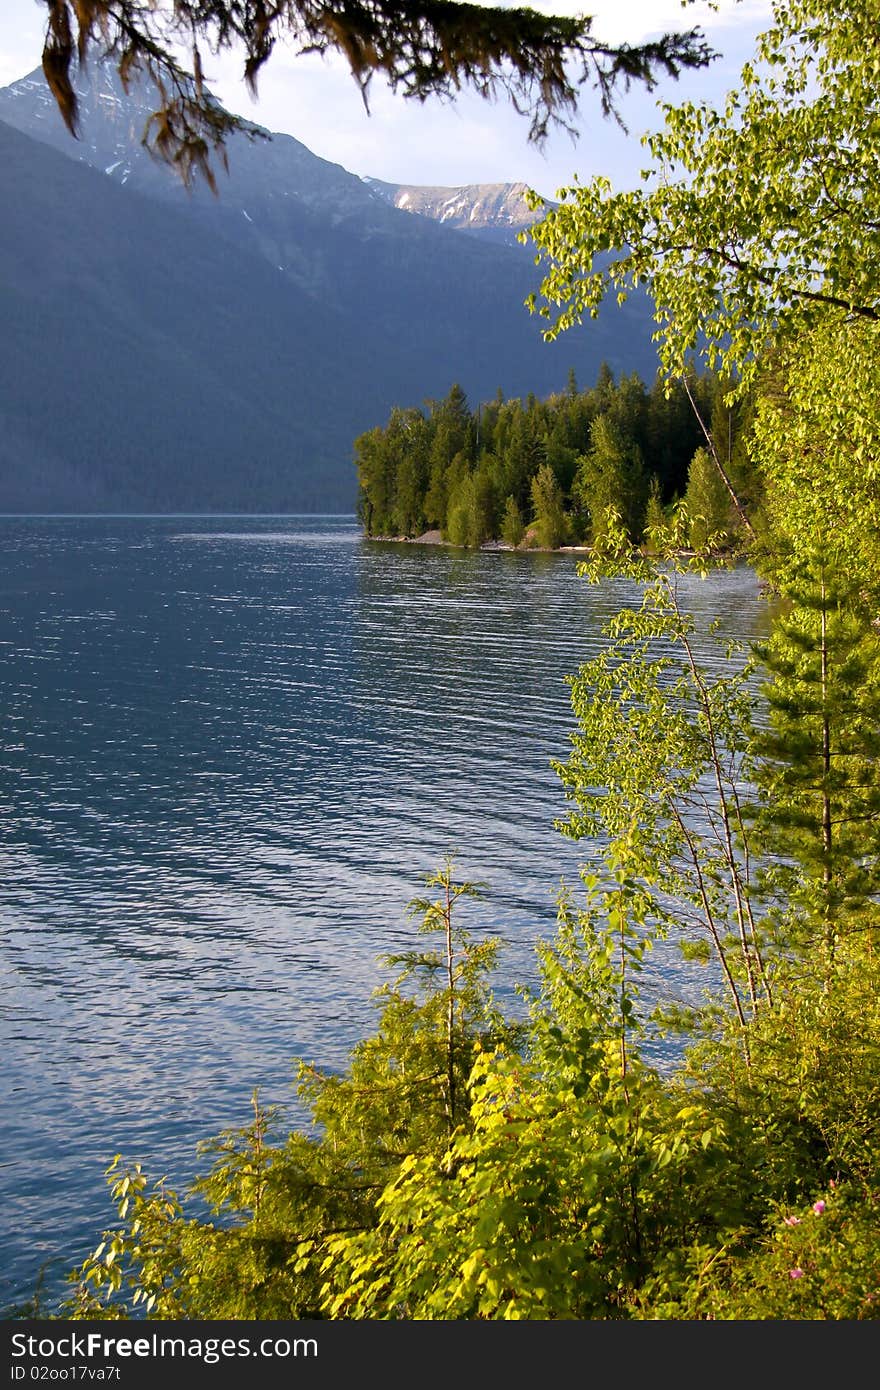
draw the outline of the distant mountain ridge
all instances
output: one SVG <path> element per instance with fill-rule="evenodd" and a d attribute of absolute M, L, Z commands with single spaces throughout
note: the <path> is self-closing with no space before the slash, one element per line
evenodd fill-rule
<path fill-rule="evenodd" d="M 272 160 L 271 145 L 279 141 L 283 150 L 285 191 L 312 208 L 337 216 L 356 215 L 376 221 L 376 202 L 387 203 L 401 211 L 414 213 L 452 228 L 511 242 L 538 217 L 526 202 L 527 185 L 523 182 L 485 183 L 448 187 L 391 183 L 364 175 L 358 177 L 315 155 L 293 137 L 264 131 L 272 140 L 256 137 L 261 173 Z M 100 169 L 117 182 L 165 197 L 176 197 L 180 189 L 139 142 L 154 104 L 143 91 L 124 92 L 114 69 L 99 65 L 76 80 L 82 138 L 74 145 L 39 70 L 0 90 L 0 119 L 67 154 Z M 250 177 L 254 167 L 242 158 L 243 142 L 236 142 L 237 179 Z M 203 189 L 195 191 L 198 198 L 208 196 Z"/>
<path fill-rule="evenodd" d="M 419 215 L 456 229 L 510 244 L 516 243 L 519 234 L 535 222 L 539 214 L 532 209 L 526 200 L 528 185 L 522 182 L 472 184 L 453 187 L 441 187 L 389 183 L 366 177 L 363 182 L 400 210 Z"/>
<path fill-rule="evenodd" d="M 0 179 L 4 204 L 0 238 L 0 511 L 348 510 L 353 492 L 341 443 L 372 405 L 371 393 L 360 377 L 347 321 L 328 308 L 319 313 L 313 301 L 259 257 L 218 237 L 193 239 L 191 220 L 180 211 L 121 188 L 109 179 L 0 123 Z M 341 405 L 335 384 L 345 383 Z"/>
<path fill-rule="evenodd" d="M 219 197 L 198 188 L 191 194 L 139 144 L 151 103 L 141 94 L 125 95 L 113 71 L 96 65 L 80 76 L 81 140 L 69 137 L 39 71 L 0 91 L 0 198 L 0 269 L 5 331 L 0 343 L 0 510 L 351 510 L 357 497 L 351 446 L 356 435 L 386 420 L 391 407 L 442 398 L 457 381 L 474 404 L 496 395 L 544 395 L 564 387 L 570 367 L 586 386 L 606 360 L 614 371 L 654 376 L 650 306 L 637 300 L 549 346 L 522 303 L 536 284 L 536 269 L 523 249 L 461 233 L 456 219 L 514 228 L 517 196 L 501 191 L 440 220 L 401 211 L 380 187 L 316 156 L 290 135 L 229 142 L 230 175 L 219 174 Z"/>

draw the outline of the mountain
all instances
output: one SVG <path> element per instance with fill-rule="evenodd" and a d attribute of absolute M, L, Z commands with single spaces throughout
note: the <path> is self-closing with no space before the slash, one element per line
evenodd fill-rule
<path fill-rule="evenodd" d="M 0 510 L 349 510 L 356 499 L 351 443 L 359 433 L 386 420 L 392 405 L 422 405 L 460 382 L 471 401 L 563 389 L 570 367 L 587 386 L 604 360 L 616 371 L 652 376 L 656 368 L 648 302 L 635 301 L 549 346 L 522 303 L 536 284 L 536 269 L 523 248 L 482 240 L 427 215 L 409 216 L 372 183 L 318 157 L 289 135 L 234 136 L 229 145 L 229 175 L 219 174 L 219 197 L 201 187 L 188 194 L 169 170 L 151 159 L 139 141 L 151 104 L 143 93 L 124 94 L 113 71 L 96 65 L 80 79 L 81 139 L 69 137 L 39 71 L 0 91 L 0 293 L 6 330 L 0 342 Z M 486 228 L 516 205 L 498 191 L 494 213 L 484 200 Z"/>
<path fill-rule="evenodd" d="M 366 177 L 364 181 L 370 189 L 400 210 L 430 219 L 452 228 L 507 245 L 518 245 L 518 234 L 532 224 L 538 215 L 526 202 L 527 185 L 521 182 L 476 184 L 453 187 L 422 186 L 407 184 L 393 184 Z"/>
<path fill-rule="evenodd" d="M 347 319 L 317 304 L 260 258 L 216 237 L 195 239 L 188 216 L 132 192 L 0 123 L 0 155 L 4 212 L 0 224 L 0 510 L 249 510 L 345 508 L 351 505 L 350 438 L 374 405 Z"/>

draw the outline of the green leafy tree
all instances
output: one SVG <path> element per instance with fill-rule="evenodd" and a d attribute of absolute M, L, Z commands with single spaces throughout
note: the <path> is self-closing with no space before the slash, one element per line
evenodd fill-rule
<path fill-rule="evenodd" d="M 474 473 L 474 500 L 479 523 L 480 541 L 497 536 L 499 528 L 499 499 L 501 484 L 499 461 L 492 455 L 482 455 L 478 461 Z"/>
<path fill-rule="evenodd" d="M 454 492 L 463 484 L 475 458 L 475 427 L 463 389 L 456 383 L 443 401 L 429 401 L 427 480 L 424 504 L 426 520 L 441 528 L 445 528 Z"/>
<path fill-rule="evenodd" d="M 448 507 L 448 483 L 447 474 L 449 461 L 443 457 L 441 451 L 432 448 L 429 463 L 429 476 L 424 505 L 427 524 L 436 528 L 442 528 L 445 524 Z"/>
<path fill-rule="evenodd" d="M 523 513 L 527 514 L 532 503 L 531 483 L 546 460 L 546 441 L 540 429 L 534 412 L 525 410 L 519 400 L 507 402 L 498 425 L 502 440 L 500 451 L 504 469 L 504 484 L 506 492 L 514 496 Z"/>
<path fill-rule="evenodd" d="M 845 0 L 831 12 L 818 0 L 774 0 L 772 21 L 721 111 L 702 103 L 668 107 L 663 131 L 645 139 L 651 163 L 642 189 L 615 194 L 605 178 L 563 192 L 561 205 L 530 231 L 548 268 L 541 289 L 550 337 L 596 311 L 608 292 L 624 298 L 635 285 L 646 286 L 655 300 L 660 354 L 667 381 L 685 379 L 690 359 L 699 354 L 724 372 L 742 395 L 760 381 L 769 362 L 776 361 L 788 410 L 758 405 L 757 464 L 769 462 L 777 483 L 800 492 L 805 529 L 812 529 L 820 501 L 833 497 L 836 509 L 871 526 L 862 498 L 877 486 L 877 418 L 869 403 L 876 394 L 880 308 L 878 225 L 871 211 L 880 196 L 876 151 L 876 15 L 872 0 Z M 816 464 L 820 452 L 828 465 L 828 482 Z M 847 486 L 856 490 L 857 500 L 847 503 Z"/>
<path fill-rule="evenodd" d="M 644 463 L 644 448 L 653 447 L 654 433 L 666 431 L 657 496 L 665 503 L 669 476 L 685 476 L 700 426 L 693 412 L 691 398 L 701 407 L 718 396 L 716 379 L 692 374 L 687 387 L 667 399 L 648 392 L 635 374 L 616 382 L 607 366 L 593 389 L 582 394 L 556 393 L 543 400 L 500 399 L 471 413 L 463 390 L 456 384 L 444 400 L 427 402 L 430 412 L 394 407 L 385 427 L 369 431 L 355 441 L 355 459 L 360 486 L 359 513 L 368 535 L 412 535 L 431 525 L 459 544 L 472 546 L 503 533 L 503 499 L 512 496 L 523 518 L 535 511 L 533 487 L 537 479 L 547 517 L 554 517 L 548 533 L 580 543 L 592 528 L 601 533 L 609 506 L 624 516 L 634 540 L 642 533 L 650 478 Z M 728 443 L 739 447 L 731 408 L 726 412 Z M 671 428 L 683 401 L 687 408 L 686 424 Z M 549 474 L 540 472 L 547 465 L 561 493 L 559 499 Z"/>
<path fill-rule="evenodd" d="M 452 545 L 469 548 L 478 548 L 486 538 L 485 519 L 481 506 L 475 476 L 469 471 L 452 491 L 449 499 L 446 525 L 443 531 L 444 538 Z"/>
<path fill-rule="evenodd" d="M 614 890 L 604 894 L 588 888 L 586 906 L 579 912 L 563 894 L 557 938 L 540 949 L 542 983 L 531 1002 L 527 1055 L 497 1050 L 478 1055 L 472 1079 L 472 1124 L 458 1131 L 441 1161 L 427 1157 L 408 1160 L 380 1198 L 378 1223 L 370 1231 L 332 1238 L 325 1263 L 325 1310 L 331 1318 L 566 1319 L 626 1316 L 633 1294 L 665 1249 L 699 1227 L 694 1197 L 723 1154 L 725 1138 L 712 1127 L 702 1104 L 669 1091 L 640 1055 L 637 981 L 646 942 L 636 926 L 644 906 L 621 874 Z"/>
<path fill-rule="evenodd" d="M 546 461 L 555 475 L 564 496 L 569 494 L 575 477 L 579 456 L 578 451 L 564 442 L 567 434 L 564 407 L 554 401 L 554 407 L 546 436 Z"/>
<path fill-rule="evenodd" d="M 711 401 L 705 404 L 701 418 L 701 430 L 708 410 L 708 445 L 719 472 L 722 483 L 727 477 L 735 496 L 728 499 L 733 521 L 740 532 L 744 528 L 743 516 L 738 514 L 740 510 L 753 522 L 761 502 L 762 485 L 750 450 L 754 412 L 754 392 L 738 393 L 735 381 L 728 377 L 713 375 Z"/>
<path fill-rule="evenodd" d="M 565 835 L 597 845 L 597 853 L 620 864 L 651 900 L 654 916 L 694 960 L 714 959 L 739 1026 L 740 1044 L 748 1054 L 748 1022 L 772 1002 L 772 986 L 764 956 L 762 924 L 756 911 L 753 873 L 745 833 L 743 782 L 749 775 L 752 716 L 751 665 L 745 654 L 722 648 L 711 669 L 696 660 L 693 619 L 681 603 L 678 587 L 686 573 L 698 572 L 702 560 L 688 561 L 681 556 L 687 518 L 683 513 L 655 538 L 663 564 L 635 554 L 625 530 L 611 511 L 605 541 L 578 571 L 594 583 L 612 576 L 635 582 L 639 602 L 618 612 L 606 625 L 604 649 L 569 679 L 577 724 L 568 761 L 555 764 L 572 810 L 560 827 Z"/>
<path fill-rule="evenodd" d="M 747 63 L 722 112 L 702 103 L 667 107 L 665 129 L 644 139 L 653 164 L 643 189 L 615 195 L 604 177 L 564 193 L 564 202 L 530 233 L 551 266 L 542 288 L 548 318 L 553 304 L 560 306 L 551 334 L 594 312 L 608 291 L 625 295 L 636 284 L 647 284 L 657 305 L 662 360 L 670 376 L 678 376 L 703 339 L 710 362 L 720 364 L 742 382 L 751 378 L 769 340 L 796 337 L 821 314 L 878 322 L 878 228 L 870 210 L 877 200 L 878 174 L 875 156 L 876 16 L 871 0 L 842 0 L 831 15 L 820 0 L 775 0 L 771 25 L 759 41 L 755 63 Z"/>
<path fill-rule="evenodd" d="M 645 413 L 644 437 L 639 442 L 649 471 L 660 478 L 664 503 L 669 503 L 674 496 L 682 496 L 686 488 L 688 465 L 696 449 L 706 442 L 701 422 L 711 417 L 710 398 L 713 394 L 714 376 L 689 370 L 681 378 L 671 379 L 658 372 L 648 394 Z"/>
<path fill-rule="evenodd" d="M 390 447 L 386 433 L 381 427 L 375 427 L 357 437 L 354 443 L 354 455 L 359 487 L 358 514 L 369 536 L 393 533 L 395 527 L 397 480 L 397 461 Z"/>
<path fill-rule="evenodd" d="M 645 513 L 644 530 L 644 549 L 647 554 L 653 555 L 658 553 L 660 538 L 665 534 L 667 527 L 667 520 L 662 501 L 661 489 L 659 480 L 655 474 L 651 479 Z"/>
<path fill-rule="evenodd" d="M 429 480 L 428 473 L 429 462 L 428 451 L 429 430 L 424 416 L 419 409 L 393 411 L 389 429 L 393 427 L 395 435 L 397 467 L 396 486 L 396 531 L 409 536 L 420 534 L 425 527 L 426 519 L 425 497 Z"/>
<path fill-rule="evenodd" d="M 880 341 L 875 325 L 865 322 L 842 322 L 829 313 L 792 343 L 778 349 L 762 372 L 756 393 L 750 446 L 762 492 L 760 511 L 760 546 L 756 558 L 777 588 L 785 588 L 790 567 L 795 571 L 821 551 L 824 564 L 854 578 L 876 608 L 880 602 Z"/>

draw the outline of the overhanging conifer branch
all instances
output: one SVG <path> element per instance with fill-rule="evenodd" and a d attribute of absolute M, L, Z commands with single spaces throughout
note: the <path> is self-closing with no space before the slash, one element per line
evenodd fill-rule
<path fill-rule="evenodd" d="M 580 87 L 587 84 L 598 90 L 603 115 L 617 115 L 615 95 L 637 81 L 653 88 L 659 76 L 678 76 L 682 69 L 705 66 L 714 56 L 698 29 L 669 34 L 641 46 L 604 44 L 593 36 L 590 16 L 548 17 L 527 8 L 502 8 L 443 0 L 42 0 L 48 15 L 42 66 L 63 118 L 74 135 L 78 126 L 74 68 L 93 57 L 113 62 L 124 85 L 147 76 L 157 87 L 161 102 L 145 132 L 145 143 L 158 157 L 176 166 L 187 183 L 198 169 L 212 182 L 209 157 L 222 154 L 226 138 L 234 129 L 256 130 L 221 109 L 201 82 L 202 48 L 215 54 L 236 47 L 243 51 L 243 75 L 252 91 L 278 40 L 291 40 L 299 54 L 343 53 L 366 102 L 374 74 L 408 99 L 451 99 L 466 86 L 488 99 L 504 94 L 529 121 L 529 139 L 540 144 L 554 123 L 571 131 Z M 173 55 L 192 51 L 192 72 Z"/>

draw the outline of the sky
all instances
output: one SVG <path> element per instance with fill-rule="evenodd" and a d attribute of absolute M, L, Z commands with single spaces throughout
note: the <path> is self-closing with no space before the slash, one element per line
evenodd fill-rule
<path fill-rule="evenodd" d="M 227 108 L 273 131 L 292 134 L 316 154 L 354 173 L 396 183 L 453 186 L 469 183 L 523 181 L 548 198 L 573 181 L 604 173 L 616 188 L 635 187 L 645 156 L 638 137 L 661 122 L 657 103 L 704 99 L 718 101 L 737 84 L 738 75 L 770 13 L 770 0 L 719 0 L 715 12 L 705 2 L 683 5 L 675 0 L 534 0 L 531 7 L 555 14 L 592 13 L 594 34 L 604 41 L 637 43 L 666 31 L 701 26 L 711 46 L 721 55 L 705 71 L 683 73 L 677 82 L 667 81 L 650 93 L 635 88 L 620 103 L 627 131 L 601 116 L 597 94 L 586 89 L 580 102 L 577 141 L 561 130 L 553 132 L 541 149 L 528 142 L 528 119 L 517 114 L 503 97 L 493 103 L 465 93 L 452 103 L 408 101 L 392 94 L 377 78 L 371 86 L 368 114 L 343 58 L 300 57 L 278 46 L 261 74 L 256 103 L 248 95 L 241 77 L 241 60 L 231 53 L 206 57 L 208 84 Z M 34 0 L 3 0 L 0 27 L 0 87 L 40 66 L 45 8 Z"/>

